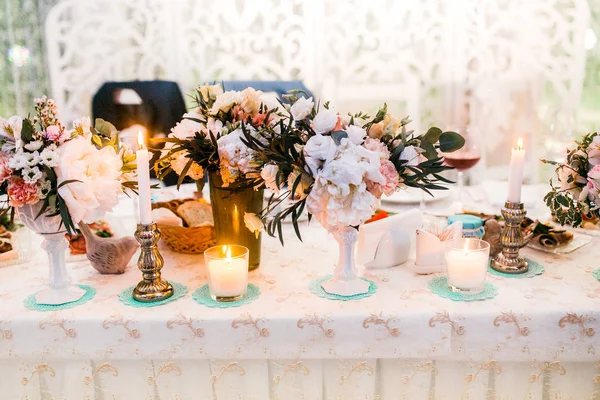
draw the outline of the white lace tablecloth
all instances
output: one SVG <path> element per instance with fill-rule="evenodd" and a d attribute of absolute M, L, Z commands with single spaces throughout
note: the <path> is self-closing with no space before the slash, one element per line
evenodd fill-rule
<path fill-rule="evenodd" d="M 202 256 L 179 255 L 162 248 L 165 258 L 164 277 L 187 285 L 190 292 L 181 300 L 155 308 L 132 308 L 121 304 L 116 296 L 141 278 L 134 261 L 121 276 L 101 276 L 85 262 L 68 264 L 74 280 L 97 288 L 95 300 L 76 308 L 54 312 L 28 311 L 22 302 L 45 282 L 48 272 L 41 249 L 28 264 L 0 268 L 0 399 L 345 399 L 587 399 L 600 396 L 600 283 L 592 277 L 591 270 L 600 267 L 600 239 L 573 253 L 559 256 L 525 250 L 526 255 L 546 265 L 546 274 L 530 279 L 504 279 L 490 274 L 488 280 L 499 288 L 499 295 L 490 301 L 465 303 L 439 298 L 427 290 L 428 276 L 416 276 L 404 267 L 364 272 L 378 286 L 376 295 L 357 301 L 331 301 L 313 296 L 308 287 L 311 280 L 332 272 L 337 255 L 336 244 L 318 224 L 303 229 L 304 244 L 296 239 L 290 226 L 286 227 L 286 246 L 282 248 L 274 238 L 264 237 L 262 268 L 251 274 L 251 281 L 261 288 L 261 298 L 240 308 L 210 309 L 193 302 L 191 292 L 207 282 Z"/>

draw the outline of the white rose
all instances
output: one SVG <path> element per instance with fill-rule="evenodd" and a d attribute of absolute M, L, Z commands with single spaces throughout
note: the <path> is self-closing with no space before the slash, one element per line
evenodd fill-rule
<path fill-rule="evenodd" d="M 329 136 L 319 135 L 314 136 L 310 137 L 303 149 L 306 157 L 311 157 L 317 160 L 328 161 L 332 159 L 337 151 L 337 147 L 333 139 Z"/>
<path fill-rule="evenodd" d="M 226 92 L 219 94 L 210 110 L 211 114 L 216 115 L 220 111 L 224 112 L 228 112 L 235 104 L 240 104 L 243 100 L 241 92 L 235 91 L 226 91 Z"/>
<path fill-rule="evenodd" d="M 366 130 L 361 127 L 354 125 L 349 125 L 345 130 L 348 135 L 348 137 L 353 143 L 357 145 L 361 145 L 364 141 L 364 140 L 367 135 Z"/>
<path fill-rule="evenodd" d="M 417 166 L 419 163 L 419 154 L 415 148 L 414 146 L 406 146 L 400 155 L 400 159 L 406 161 L 406 166 Z"/>
<path fill-rule="evenodd" d="M 79 136 L 58 147 L 59 163 L 55 168 L 58 185 L 70 179 L 78 181 L 63 185 L 58 191 L 61 197 L 65 200 L 71 216 L 75 223 L 82 221 L 90 223 L 101 218 L 118 203 L 118 197 L 122 190 L 120 180 L 121 176 L 122 160 L 112 147 L 106 147 L 99 150 L 83 137 Z"/>
<path fill-rule="evenodd" d="M 185 118 L 177 123 L 175 127 L 172 128 L 169 136 L 182 140 L 188 139 L 194 136 L 196 132 L 201 132 L 203 128 L 203 125 L 195 121 Z"/>
<path fill-rule="evenodd" d="M 279 194 L 280 189 L 278 186 L 276 181 L 279 168 L 277 165 L 271 163 L 264 166 L 261 171 L 261 176 L 265 183 L 265 186 L 271 191 L 276 194 Z"/>
<path fill-rule="evenodd" d="M 216 85 L 206 85 L 200 86 L 196 89 L 201 95 L 203 98 L 205 102 L 214 101 L 215 101 L 217 96 L 223 93 L 222 85 L 218 84 L 214 84 Z"/>
<path fill-rule="evenodd" d="M 313 121 L 313 128 L 314 132 L 318 134 L 322 134 L 327 133 L 332 131 L 336 125 L 338 120 L 338 116 L 336 112 L 332 110 L 323 109 L 318 112 Z"/>
<path fill-rule="evenodd" d="M 259 112 L 262 101 L 263 91 L 258 91 L 251 87 L 248 87 L 241 92 L 242 99 L 240 105 L 246 114 L 254 115 Z"/>
<path fill-rule="evenodd" d="M 255 234 L 258 239 L 259 233 L 263 230 L 263 226 L 262 222 L 258 216 L 254 213 L 249 213 L 245 212 L 244 215 L 244 221 L 246 228 Z"/>
<path fill-rule="evenodd" d="M 322 166 L 324 162 L 320 160 L 313 157 L 307 156 L 305 156 L 305 161 L 307 165 L 307 172 L 311 173 L 313 176 L 317 175 L 318 171 Z"/>
<path fill-rule="evenodd" d="M 223 131 L 223 122 L 219 120 L 212 117 L 208 119 L 207 124 L 207 128 L 211 134 L 215 137 L 219 136 Z"/>
<path fill-rule="evenodd" d="M 260 97 L 261 102 L 267 109 L 268 110 L 273 110 L 280 107 L 280 103 L 279 103 L 277 95 L 273 93 L 262 93 Z M 275 114 L 270 114 L 275 117 L 277 115 Z"/>
<path fill-rule="evenodd" d="M 311 97 L 309 98 L 301 97 L 291 106 L 290 111 L 295 121 L 299 121 L 304 119 L 308 117 L 312 110 L 314 106 L 313 98 Z"/>

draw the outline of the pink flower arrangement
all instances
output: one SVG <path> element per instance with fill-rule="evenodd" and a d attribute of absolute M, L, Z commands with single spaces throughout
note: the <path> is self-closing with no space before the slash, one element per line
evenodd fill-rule
<path fill-rule="evenodd" d="M 9 160 L 9 159 L 8 155 L 4 153 L 0 153 L 0 183 L 4 182 L 8 179 L 9 179 L 13 172 L 13 170 L 8 166 Z"/>
<path fill-rule="evenodd" d="M 13 207 L 20 207 L 26 204 L 31 204 L 35 203 L 39 201 L 38 189 L 37 184 L 30 184 L 26 183 L 21 177 L 16 176 L 12 176 L 9 181 L 7 189 L 7 193 L 9 198 L 10 204 Z"/>
<path fill-rule="evenodd" d="M 385 179 L 385 184 L 374 183 L 368 180 L 366 181 L 367 189 L 373 194 L 377 197 L 381 197 L 384 193 L 387 196 L 391 196 L 396 190 L 400 184 L 400 176 L 394 165 L 391 161 L 387 160 L 382 160 L 381 165 L 379 170 Z"/>
<path fill-rule="evenodd" d="M 51 125 L 46 128 L 46 130 L 42 133 L 43 137 L 51 141 L 55 142 L 59 140 L 61 136 L 61 130 L 59 126 L 55 125 Z"/>

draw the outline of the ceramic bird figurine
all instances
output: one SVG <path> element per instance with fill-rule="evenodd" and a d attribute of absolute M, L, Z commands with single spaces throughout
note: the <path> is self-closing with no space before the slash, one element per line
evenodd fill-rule
<path fill-rule="evenodd" d="M 113 238 L 104 238 L 96 236 L 86 223 L 80 223 L 79 228 L 86 240 L 87 252 L 87 258 L 95 269 L 102 274 L 122 274 L 131 258 L 138 248 L 140 246 L 133 237 Z"/>

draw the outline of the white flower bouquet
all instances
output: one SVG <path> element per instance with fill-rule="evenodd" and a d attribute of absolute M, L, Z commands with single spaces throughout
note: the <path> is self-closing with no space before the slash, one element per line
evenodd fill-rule
<path fill-rule="evenodd" d="M 261 181 L 260 175 L 261 161 L 252 149 L 248 148 L 243 139 L 242 124 L 251 135 L 258 138 L 258 131 L 265 125 L 272 125 L 280 118 L 275 111 L 279 105 L 274 98 L 252 88 L 248 88 L 242 91 L 224 91 L 221 84 L 199 86 L 195 92 L 195 100 L 197 107 L 191 112 L 186 114 L 181 122 L 174 127 L 166 139 L 159 139 L 155 141 L 166 143 L 160 160 L 154 165 L 159 179 L 172 171 L 179 175 L 179 185 L 186 176 L 196 180 L 201 179 L 205 172 L 219 172 L 224 187 L 235 186 L 246 187 L 260 185 Z"/>
<path fill-rule="evenodd" d="M 389 195 L 407 186 L 419 188 L 426 191 L 446 188 L 439 182 L 450 182 L 439 174 L 450 167 L 443 165 L 443 159 L 439 152 L 452 152 L 462 147 L 464 140 L 460 135 L 433 127 L 424 135 L 418 135 L 406 130 L 409 118 L 397 119 L 388 113 L 385 104 L 373 118 L 363 113 L 344 115 L 339 114 L 326 103 L 319 110 L 311 98 L 299 97 L 293 92 L 289 97 L 291 101 L 287 115 L 275 125 L 263 127 L 258 140 L 252 131 L 244 129 L 246 142 L 251 150 L 260 157 L 263 163 L 261 175 L 267 188 L 273 193 L 268 205 L 260 215 L 245 215 L 247 229 L 262 230 L 264 225 L 271 236 L 277 234 L 283 243 L 280 222 L 291 215 L 296 234 L 300 237 L 297 221 L 306 207 L 310 218 L 314 217 L 325 227 L 330 230 L 342 227 L 357 227 L 373 216 L 383 195 Z M 278 213 L 272 213 L 282 202 L 292 201 Z"/>
<path fill-rule="evenodd" d="M 90 223 L 100 218 L 117 204 L 119 195 L 126 187 L 135 188 L 128 175 L 135 170 L 135 155 L 123 149 L 119 149 L 116 129 L 111 124 L 100 119 L 96 120 L 96 126 L 92 128 L 89 117 L 74 122 L 73 129 L 68 129 L 57 119 L 57 108 L 53 100 L 45 97 L 35 100 L 35 116 L 31 118 L 12 117 L 0 120 L 0 194 L 5 195 L 2 213 L 14 212 L 14 208 L 41 203 L 37 217 L 44 215 L 48 217 L 60 216 L 63 228 L 70 233 L 75 233 L 76 224 L 82 221 Z"/>

